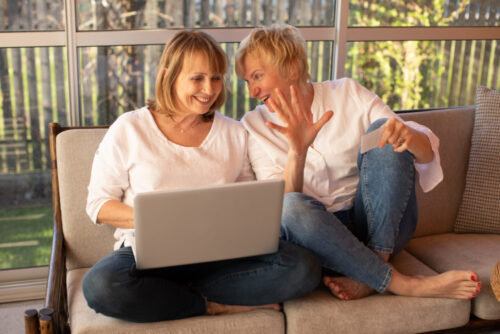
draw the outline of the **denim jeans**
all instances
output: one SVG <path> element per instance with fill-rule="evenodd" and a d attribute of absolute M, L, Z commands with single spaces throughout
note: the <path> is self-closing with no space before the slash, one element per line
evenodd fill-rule
<path fill-rule="evenodd" d="M 392 276 L 392 266 L 374 252 L 396 255 L 407 244 L 414 232 L 417 221 L 417 205 L 415 191 L 415 178 L 414 157 L 407 151 L 400 153 L 394 151 L 392 145 L 385 145 L 382 149 L 376 148 L 358 155 L 358 167 L 360 179 L 357 188 L 353 206 L 350 210 L 332 213 L 327 211 L 323 204 L 312 197 L 299 193 L 290 193 L 285 195 L 282 222 L 281 237 L 315 252 L 319 257 L 323 267 L 368 285 L 379 292 L 383 292 L 387 288 Z M 368 132 L 372 131 L 384 124 L 386 120 L 382 118 L 371 125 Z"/>
<path fill-rule="evenodd" d="M 280 241 L 279 251 L 272 254 L 236 259 L 148 270 L 136 270 L 134 257 L 130 247 L 123 247 L 106 256 L 93 266 L 84 277 L 82 285 L 84 295 L 89 306 L 97 312 L 109 316 L 135 322 L 147 322 L 177 319 L 206 314 L 206 300 L 223 304 L 236 305 L 258 305 L 282 302 L 309 293 L 318 285 L 321 277 L 321 265 L 316 256 L 310 251 L 286 241 Z"/>

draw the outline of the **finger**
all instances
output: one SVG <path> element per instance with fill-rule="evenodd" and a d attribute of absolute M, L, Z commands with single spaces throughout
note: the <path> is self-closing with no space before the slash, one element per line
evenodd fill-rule
<path fill-rule="evenodd" d="M 265 124 L 270 128 L 275 130 L 283 134 L 287 133 L 286 132 L 286 128 L 277 124 L 276 124 L 272 122 L 266 122 Z"/>
<path fill-rule="evenodd" d="M 285 113 L 280 106 L 277 105 L 275 101 L 271 98 L 269 98 L 268 101 L 268 107 L 270 107 L 272 112 L 276 113 L 281 120 L 285 123 L 288 124 L 289 122 L 289 114 Z"/>
<path fill-rule="evenodd" d="M 334 112 L 330 110 L 331 111 L 327 111 L 314 125 L 315 130 L 318 131 L 333 117 L 334 113 Z"/>
<path fill-rule="evenodd" d="M 403 152 L 408 149 L 408 143 L 405 141 L 400 141 L 397 145 L 393 145 L 395 153 L 396 152 Z"/>
<path fill-rule="evenodd" d="M 291 85 L 290 87 L 291 101 L 291 108 L 292 106 L 294 112 L 298 117 L 302 119 L 306 119 L 307 121 L 312 122 L 312 114 L 310 111 L 303 108 L 302 107 L 301 101 L 297 92 L 297 89 L 295 85 Z"/>
<path fill-rule="evenodd" d="M 392 128 L 387 125 L 386 125 L 384 130 L 381 135 L 378 143 L 378 147 L 381 149 L 382 149 L 384 145 L 388 143 L 387 140 L 392 133 Z"/>
<path fill-rule="evenodd" d="M 384 145 L 388 143 L 388 140 L 390 136 L 392 136 L 394 130 L 394 126 L 395 118 L 391 118 L 383 125 L 385 128 L 380 138 L 378 143 L 378 147 L 381 149 Z"/>
<path fill-rule="evenodd" d="M 402 133 L 402 131 L 404 128 L 404 124 L 400 122 L 396 121 L 394 123 L 394 130 L 392 134 L 388 139 L 388 142 L 395 147 L 400 146 L 405 139 L 405 138 Z"/>

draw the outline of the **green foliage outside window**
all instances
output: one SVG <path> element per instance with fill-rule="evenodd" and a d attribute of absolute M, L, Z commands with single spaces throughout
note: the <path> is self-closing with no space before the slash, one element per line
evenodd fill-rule
<path fill-rule="evenodd" d="M 474 96 L 475 89 L 479 84 L 498 89 L 500 85 L 498 71 L 498 55 L 500 51 L 500 42 L 492 41 L 385 41 L 349 43 L 346 65 L 346 74 L 377 94 L 394 110 L 414 109 L 463 105 L 471 105 L 475 103 Z M 466 25 L 465 16 L 477 21 L 477 17 L 466 16 L 467 2 L 463 1 L 451 11 L 446 0 L 413 1 L 395 0 L 390 1 L 391 6 L 387 6 L 387 1 L 380 2 L 360 0 L 352 0 L 350 20 L 351 24 L 375 27 L 387 25 L 396 26 L 447 26 L 461 24 Z M 485 6 L 479 18 L 488 19 L 489 25 L 492 17 L 486 10 L 492 10 Z M 500 24 L 497 20 L 496 25 Z"/>

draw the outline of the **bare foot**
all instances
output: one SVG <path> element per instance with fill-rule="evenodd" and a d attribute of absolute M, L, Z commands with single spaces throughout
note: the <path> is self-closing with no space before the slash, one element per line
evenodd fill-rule
<path fill-rule="evenodd" d="M 472 299 L 480 292 L 481 282 L 478 281 L 478 275 L 471 271 L 450 271 L 434 276 L 427 277 L 405 276 L 394 270 L 392 278 L 387 290 L 399 295 L 426 297 L 439 297 L 459 299 Z"/>
<path fill-rule="evenodd" d="M 269 309 L 278 311 L 282 310 L 279 304 L 270 304 L 254 306 L 248 306 L 230 305 L 220 304 L 213 302 L 207 301 L 206 309 L 207 309 L 206 315 L 210 315 L 233 314 L 239 313 L 246 312 L 259 309 Z"/>
<path fill-rule="evenodd" d="M 358 299 L 366 297 L 375 293 L 376 291 L 367 285 L 363 283 L 353 280 L 347 277 L 334 277 L 324 276 L 323 281 L 324 285 L 329 288 L 332 294 L 340 299 L 345 300 L 351 300 Z"/>

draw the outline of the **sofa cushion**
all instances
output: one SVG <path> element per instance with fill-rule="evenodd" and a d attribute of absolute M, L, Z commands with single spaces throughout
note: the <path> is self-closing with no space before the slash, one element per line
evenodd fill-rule
<path fill-rule="evenodd" d="M 470 301 L 439 298 L 425 298 L 397 296 L 387 293 L 367 297 L 359 300 L 343 301 L 334 297 L 324 288 L 319 288 L 311 294 L 301 298 L 289 301 L 284 304 L 287 326 L 287 333 L 291 334 L 312 333 L 318 334 L 325 333 L 413 333 L 431 331 L 462 326 L 468 322 L 470 314 Z M 436 273 L 408 253 L 404 251 L 397 255 L 392 263 L 400 272 L 411 275 L 427 275 Z"/>
<path fill-rule="evenodd" d="M 500 185 L 500 92 L 480 86 L 477 90 L 476 96 L 477 108 L 475 116 L 465 188 L 461 205 L 459 209 L 455 226 L 455 232 L 500 233 Z"/>
<path fill-rule="evenodd" d="M 417 187 L 417 198 L 419 206 L 419 221 L 414 235 L 419 236 L 452 232 L 464 188 L 474 116 L 474 107 L 459 107 L 425 111 L 403 113 L 399 114 L 403 119 L 417 122 L 430 128 L 440 138 L 440 156 L 444 175 L 444 179 L 438 186 L 428 193 L 423 193 L 420 187 Z"/>
<path fill-rule="evenodd" d="M 81 284 L 83 277 L 89 268 L 71 270 L 67 274 L 69 315 L 72 334 L 84 334 L 139 333 L 143 334 L 152 333 L 184 334 L 219 333 L 223 334 L 244 333 L 256 334 L 265 333 L 285 333 L 283 313 L 271 310 L 259 310 L 243 313 L 230 315 L 204 316 L 194 317 L 185 319 L 150 323 L 134 323 L 116 319 L 99 314 L 88 307 L 83 295 Z"/>
<path fill-rule="evenodd" d="M 500 253 L 500 235 L 488 234 L 458 234 L 450 233 L 446 234 L 415 238 L 411 240 L 406 249 L 413 255 L 433 269 L 440 273 L 451 270 L 471 270 L 477 273 L 482 284 L 481 291 L 477 297 L 472 300 L 472 313 L 482 319 L 491 320 L 500 319 L 500 304 L 496 299 L 492 291 L 490 283 L 490 279 L 493 268 L 499 259 Z"/>
<path fill-rule="evenodd" d="M 62 219 L 66 251 L 66 260 L 68 269 L 87 267 L 91 266 L 104 256 L 112 251 L 114 240 L 112 227 L 105 225 L 95 225 L 87 215 L 85 209 L 87 198 L 87 188 L 89 183 L 92 164 L 95 152 L 107 129 L 71 129 L 60 133 L 56 138 L 57 161 Z"/>

